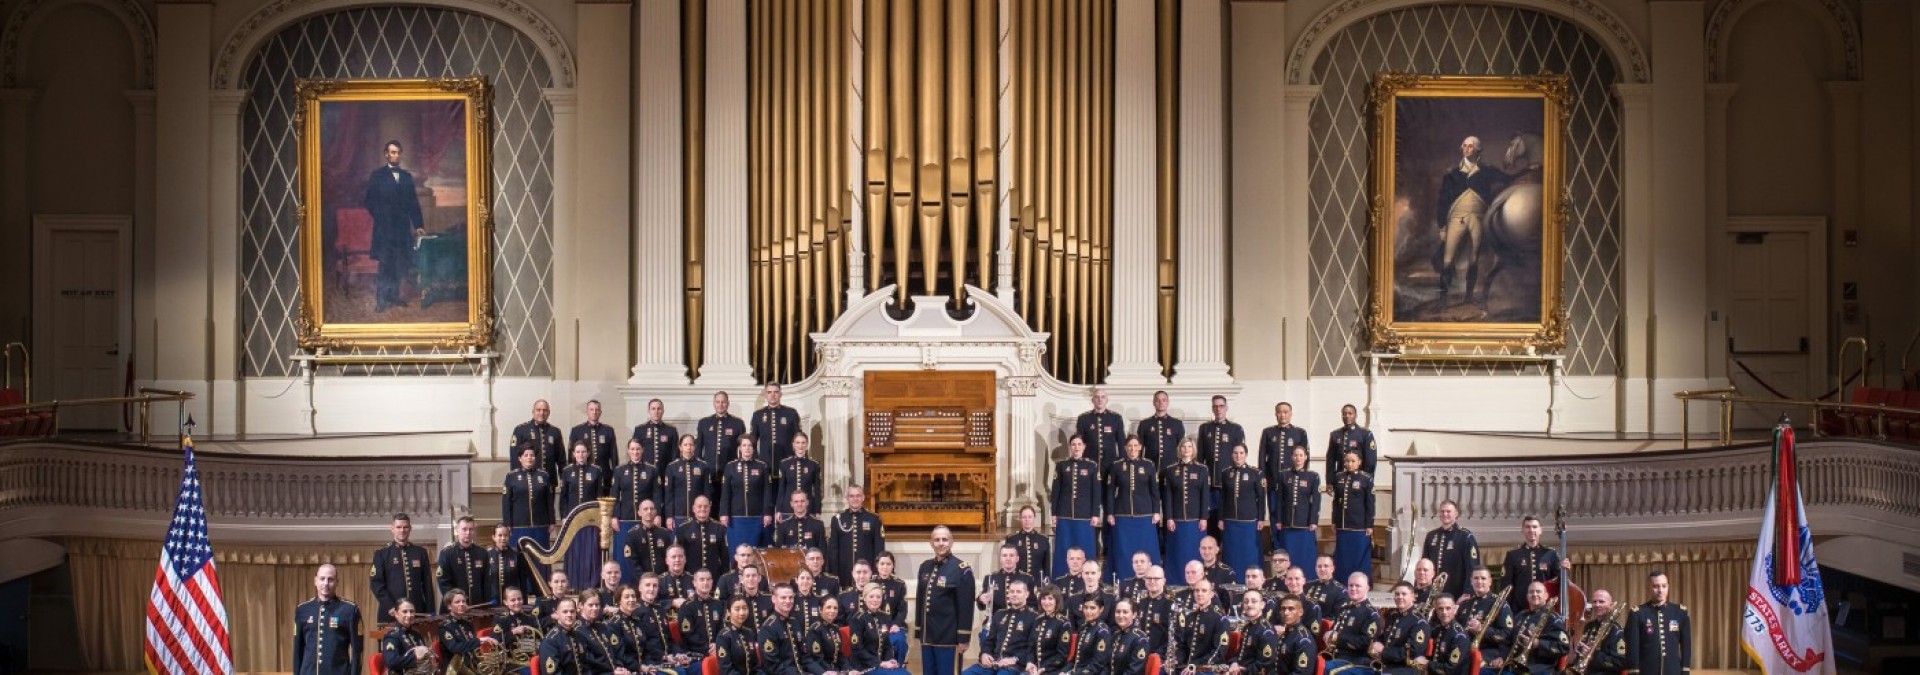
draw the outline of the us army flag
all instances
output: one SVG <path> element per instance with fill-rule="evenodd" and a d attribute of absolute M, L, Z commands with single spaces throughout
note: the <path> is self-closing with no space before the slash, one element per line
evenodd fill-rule
<path fill-rule="evenodd" d="M 1770 492 L 1746 594 L 1742 638 L 1744 650 L 1765 675 L 1815 674 L 1830 675 L 1835 672 L 1829 623 L 1819 569 L 1816 565 L 1812 539 L 1797 485 L 1792 428 L 1784 422 L 1775 430 L 1775 480 Z"/>

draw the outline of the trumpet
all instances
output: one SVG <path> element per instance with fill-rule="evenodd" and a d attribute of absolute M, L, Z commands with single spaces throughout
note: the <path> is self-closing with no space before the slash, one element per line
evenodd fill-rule
<path fill-rule="evenodd" d="M 1617 621 L 1623 606 L 1616 604 L 1596 622 L 1588 625 L 1592 628 L 1590 634 L 1584 637 L 1577 648 L 1578 657 L 1565 672 L 1574 675 L 1584 675 L 1608 630 Z"/>

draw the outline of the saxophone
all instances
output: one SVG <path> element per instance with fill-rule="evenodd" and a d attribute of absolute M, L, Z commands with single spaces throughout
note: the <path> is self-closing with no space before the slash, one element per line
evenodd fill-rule
<path fill-rule="evenodd" d="M 1570 666 L 1565 672 L 1576 675 L 1584 675 L 1592 660 L 1609 630 L 1617 621 L 1623 606 L 1616 604 L 1596 622 L 1587 625 L 1594 627 L 1591 634 L 1582 640 L 1578 648 L 1585 650 Z"/>
<path fill-rule="evenodd" d="M 1508 656 L 1502 670 L 1523 673 L 1528 671 L 1526 664 L 1533 648 L 1537 645 L 1538 641 L 1553 613 L 1549 610 L 1542 608 L 1536 621 L 1526 627 L 1515 639 L 1513 647 Z M 1518 670 L 1514 671 L 1517 663 Z"/>

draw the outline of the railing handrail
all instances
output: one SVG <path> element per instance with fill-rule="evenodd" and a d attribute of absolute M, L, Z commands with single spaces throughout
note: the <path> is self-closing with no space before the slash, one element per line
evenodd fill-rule
<path fill-rule="evenodd" d="M 28 413 L 41 410 L 51 411 L 53 422 L 48 433 L 58 432 L 59 411 L 64 407 L 122 405 L 136 405 L 139 417 L 136 427 L 142 444 L 148 442 L 151 436 L 149 422 L 151 407 L 154 403 L 178 403 L 182 405 L 197 396 L 193 392 L 146 388 L 139 388 L 137 396 L 103 397 L 44 401 L 5 405 L 0 405 L 0 413 L 17 412 Z"/>
<path fill-rule="evenodd" d="M 1736 404 L 1747 404 L 1790 407 L 1811 409 L 1812 414 L 1806 422 L 1816 438 L 1822 435 L 1818 417 L 1822 411 L 1848 411 L 1871 415 L 1875 417 L 1875 439 L 1886 440 L 1884 420 L 1887 414 L 1920 414 L 1920 409 L 1882 403 L 1870 404 L 1831 402 L 1814 399 L 1774 399 L 1740 395 L 1735 387 L 1721 389 L 1680 391 L 1672 395 L 1683 404 L 1682 425 L 1682 449 L 1689 448 L 1691 438 L 1689 416 L 1684 413 L 1685 406 L 1691 402 L 1708 401 L 1720 404 L 1720 427 L 1718 431 L 1718 445 L 1729 445 L 1732 441 L 1732 407 Z"/>

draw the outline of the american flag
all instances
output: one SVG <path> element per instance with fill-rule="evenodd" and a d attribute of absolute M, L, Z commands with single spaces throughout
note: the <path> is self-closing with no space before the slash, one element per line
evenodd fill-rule
<path fill-rule="evenodd" d="M 175 510 L 163 548 L 146 612 L 144 660 L 149 673 L 172 675 L 230 675 L 232 671 L 227 621 L 210 546 L 200 478 L 195 465 L 191 438 L 182 440 L 185 453 L 183 474 Z"/>

